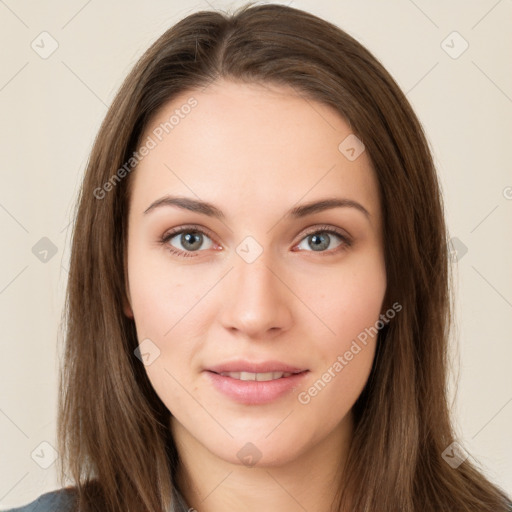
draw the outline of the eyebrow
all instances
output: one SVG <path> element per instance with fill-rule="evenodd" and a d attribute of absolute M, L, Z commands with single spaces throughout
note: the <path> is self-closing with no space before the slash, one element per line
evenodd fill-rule
<path fill-rule="evenodd" d="M 145 215 L 158 208 L 166 206 L 172 206 L 220 219 L 224 219 L 226 215 L 218 208 L 210 203 L 190 198 L 167 195 L 153 202 L 144 212 Z M 311 202 L 293 208 L 286 213 L 284 218 L 301 218 L 319 212 L 338 207 L 346 207 L 353 208 L 363 213 L 369 220 L 370 214 L 364 206 L 353 200 L 345 198 L 329 198 Z"/>

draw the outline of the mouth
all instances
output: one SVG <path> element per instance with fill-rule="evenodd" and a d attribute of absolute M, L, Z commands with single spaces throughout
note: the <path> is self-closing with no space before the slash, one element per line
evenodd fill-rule
<path fill-rule="evenodd" d="M 279 363 L 265 363 L 261 364 L 235 362 L 207 369 L 204 372 L 212 388 L 231 401 L 246 405 L 261 405 L 270 403 L 290 396 L 295 390 L 304 385 L 304 380 L 309 371 L 308 369 L 302 369 Z"/>
<path fill-rule="evenodd" d="M 264 377 L 261 380 L 271 380 L 274 378 L 280 378 L 284 375 L 300 373 L 308 370 L 302 367 L 299 367 L 278 361 L 269 361 L 257 362 L 246 360 L 234 360 L 205 368 L 206 370 L 220 375 L 229 374 L 240 380 L 260 380 L 260 379 L 251 376 L 255 375 Z M 278 377 L 269 377 L 277 373 Z M 237 373 L 241 376 L 236 376 Z"/>
<path fill-rule="evenodd" d="M 257 373 L 242 371 L 240 372 L 211 372 L 222 376 L 231 378 L 236 380 L 245 381 L 255 381 L 262 382 L 271 381 L 279 379 L 286 378 L 296 374 L 303 373 L 303 371 L 291 372 L 284 372 L 280 371 L 272 372 L 265 372 Z"/>

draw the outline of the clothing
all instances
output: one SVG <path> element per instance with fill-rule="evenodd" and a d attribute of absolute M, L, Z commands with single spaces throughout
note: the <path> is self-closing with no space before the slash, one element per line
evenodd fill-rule
<path fill-rule="evenodd" d="M 70 487 L 53 491 L 51 491 L 40 496 L 34 501 L 26 505 L 16 508 L 7 510 L 2 512 L 74 512 L 75 498 L 74 488 Z M 174 488 L 173 496 L 176 504 L 169 512 L 192 512 L 196 510 L 188 507 L 182 495 Z M 512 512 L 512 501 L 510 504 L 510 511 Z"/>
<path fill-rule="evenodd" d="M 4 512 L 49 512 L 53 511 L 58 512 L 72 512 L 75 502 L 75 495 L 71 488 L 64 488 L 42 494 L 37 499 L 26 505 L 11 509 Z"/>
<path fill-rule="evenodd" d="M 41 494 L 37 499 L 26 505 L 4 511 L 2 512 L 72 512 L 75 510 L 76 498 L 75 490 L 72 486 Z M 194 510 L 188 507 L 182 495 L 175 489 L 173 493 L 173 497 L 176 504 L 169 512 L 186 512 Z"/>

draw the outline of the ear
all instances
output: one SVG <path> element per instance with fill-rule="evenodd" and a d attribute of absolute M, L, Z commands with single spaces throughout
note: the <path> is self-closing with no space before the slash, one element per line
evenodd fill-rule
<path fill-rule="evenodd" d="M 125 253 L 124 266 L 124 274 L 125 292 L 123 296 L 123 311 L 125 315 L 129 318 L 133 319 L 134 317 L 133 311 L 131 305 L 131 298 L 129 288 L 128 274 L 127 270 L 126 261 L 126 255 Z"/>
<path fill-rule="evenodd" d="M 123 311 L 125 315 L 129 318 L 133 319 L 134 317 L 133 310 L 132 310 L 130 302 L 126 294 L 125 295 L 123 298 Z"/>

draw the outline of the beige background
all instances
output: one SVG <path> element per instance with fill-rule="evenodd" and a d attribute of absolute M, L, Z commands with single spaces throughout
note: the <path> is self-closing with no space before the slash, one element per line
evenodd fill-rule
<path fill-rule="evenodd" d="M 56 342 L 67 276 L 71 211 L 93 139 L 120 83 L 142 52 L 170 26 L 191 12 L 211 8 L 234 8 L 242 2 L 149 0 L 145 1 L 56 0 L 52 1 L 0 0 L 0 118 L 0 224 L 2 231 L 0 278 L 1 357 L 0 369 L 0 509 L 24 503 L 57 486 L 51 445 L 55 446 L 55 423 L 58 355 Z M 290 5 L 310 11 L 335 23 L 364 44 L 384 64 L 409 98 L 427 132 L 445 193 L 447 218 L 451 236 L 457 238 L 458 262 L 456 299 L 458 355 L 454 360 L 453 381 L 459 380 L 459 391 L 453 404 L 460 441 L 493 480 L 512 493 L 512 376 L 512 265 L 512 177 L 510 156 L 512 127 L 512 1 L 428 1 L 293 0 Z M 45 236 L 55 245 L 56 254 L 37 254 L 48 241 L 38 242 Z M 50 50 L 53 39 L 59 44 L 55 52 L 44 59 L 39 53 Z"/>

